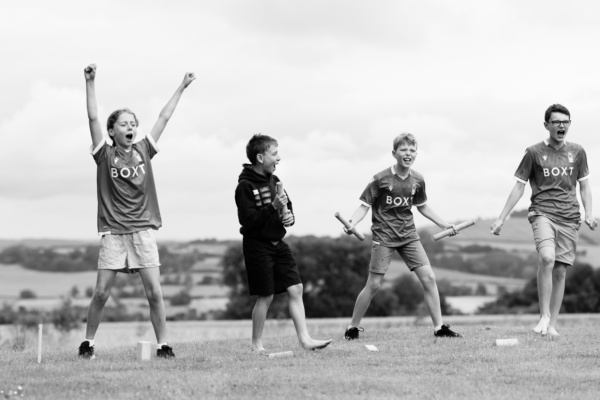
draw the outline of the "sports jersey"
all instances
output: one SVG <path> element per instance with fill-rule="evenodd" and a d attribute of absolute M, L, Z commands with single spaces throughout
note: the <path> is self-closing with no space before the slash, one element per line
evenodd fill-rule
<path fill-rule="evenodd" d="M 243 169 L 238 179 L 238 184 L 235 193 L 235 199 L 238 210 L 238 219 L 241 226 L 240 233 L 245 237 L 258 238 L 273 241 L 279 241 L 285 236 L 286 232 L 278 212 L 272 205 L 272 200 L 276 195 L 276 185 L 279 181 L 278 177 L 272 174 L 263 175 L 253 170 L 251 164 L 245 164 Z M 291 200 L 288 199 L 287 207 L 292 213 L 293 211 Z"/>
<path fill-rule="evenodd" d="M 579 210 L 579 205 L 576 195 L 576 186 L 578 181 L 583 181 L 589 177 L 589 173 L 586 154 L 582 146 L 572 143 L 565 143 L 558 151 L 548 144 L 547 139 L 526 149 L 525 154 L 515 174 L 515 179 L 524 184 L 529 180 L 532 191 L 530 211 L 536 214 L 544 215 L 557 222 L 579 222 L 581 217 Z"/>
<path fill-rule="evenodd" d="M 98 230 L 99 234 L 119 234 L 132 233 L 149 229 L 159 229 L 162 225 L 151 163 L 151 159 L 159 152 L 154 141 L 149 135 L 141 141 L 134 143 L 130 152 L 124 150 L 108 144 L 105 139 L 91 152 L 97 164 Z"/>
<path fill-rule="evenodd" d="M 360 201 L 367 206 L 372 208 L 372 227 L 373 241 L 389 247 L 398 246 L 405 243 L 407 239 L 419 239 L 411 210 L 412 206 L 423 206 L 427 201 L 424 179 L 422 175 L 411 169 L 408 176 L 404 179 L 400 178 L 395 172 L 395 166 L 382 171 L 375 175 L 365 189 L 360 197 Z"/>

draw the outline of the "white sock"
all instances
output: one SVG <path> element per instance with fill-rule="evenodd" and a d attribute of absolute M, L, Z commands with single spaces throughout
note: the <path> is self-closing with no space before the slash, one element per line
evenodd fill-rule
<path fill-rule="evenodd" d="M 442 325 L 440 325 L 435 327 L 434 328 L 434 332 L 435 332 L 439 331 L 442 327 Z"/>
<path fill-rule="evenodd" d="M 157 344 L 157 349 L 162 349 L 163 344 L 164 345 L 168 345 L 166 342 L 165 343 L 161 343 Z"/>
<path fill-rule="evenodd" d="M 89 342 L 89 346 L 92 347 L 94 347 L 94 339 L 86 339 L 83 341 L 87 341 Z"/>

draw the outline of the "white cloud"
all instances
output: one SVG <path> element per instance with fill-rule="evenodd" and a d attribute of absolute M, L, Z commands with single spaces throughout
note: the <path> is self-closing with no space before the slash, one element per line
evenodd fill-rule
<path fill-rule="evenodd" d="M 1 235 L 77 237 L 95 233 L 95 165 L 87 150 L 90 142 L 85 111 L 83 68 L 89 61 L 98 63 L 97 91 L 102 119 L 114 108 L 130 106 L 141 120 L 140 134 L 148 131 L 185 71 L 194 70 L 199 77 L 185 93 L 159 144 L 162 150 L 154 162 L 164 226 L 162 238 L 239 237 L 233 193 L 245 155 L 244 146 L 252 134 L 261 132 L 278 138 L 283 159 L 278 170 L 294 202 L 299 219 L 292 233 L 337 234 L 341 228 L 332 213 L 350 214 L 358 205 L 358 197 L 373 174 L 392 164 L 391 142 L 402 130 L 414 133 L 419 141 L 419 156 L 414 168 L 426 176 L 431 206 L 447 220 L 498 215 L 513 184 L 512 175 L 526 147 L 546 137 L 542 125 L 543 110 L 553 101 L 569 106 L 574 116 L 569 138 L 587 148 L 595 199 L 600 198 L 600 184 L 593 183 L 599 167 L 594 157 L 600 150 L 595 128 L 600 99 L 600 83 L 596 77 L 600 62 L 590 45 L 600 34 L 600 6 L 575 1 L 566 8 L 559 2 L 476 1 L 372 2 L 321 1 L 287 2 L 270 1 L 164 2 L 142 1 L 93 3 L 63 0 L 55 2 L 6 3 L 0 16 L 0 41 L 4 57 L 0 102 L 0 207 L 4 213 Z"/>

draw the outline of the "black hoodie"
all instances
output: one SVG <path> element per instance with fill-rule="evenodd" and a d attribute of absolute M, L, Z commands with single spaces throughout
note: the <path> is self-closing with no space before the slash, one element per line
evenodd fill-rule
<path fill-rule="evenodd" d="M 244 164 L 243 169 L 238 179 L 238 183 L 235 194 L 235 199 L 238 210 L 238 218 L 241 225 L 240 232 L 244 237 L 258 238 L 273 241 L 279 241 L 285 236 L 286 232 L 278 212 L 272 205 L 272 200 L 276 195 L 276 185 L 279 180 L 275 175 L 269 174 L 265 176 L 254 171 L 251 164 Z M 292 204 L 288 197 L 287 207 L 293 214 Z"/>

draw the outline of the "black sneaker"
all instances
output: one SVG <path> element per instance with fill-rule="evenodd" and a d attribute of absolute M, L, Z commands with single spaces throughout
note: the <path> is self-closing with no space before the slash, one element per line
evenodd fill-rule
<path fill-rule="evenodd" d="M 364 332 L 364 329 L 361 327 L 351 327 L 347 328 L 344 335 L 346 340 L 350 340 L 359 339 L 359 332 Z"/>
<path fill-rule="evenodd" d="M 439 331 L 434 332 L 434 336 L 437 337 L 445 337 L 458 338 L 462 338 L 462 335 L 451 330 L 450 331 L 450 326 L 446 324 L 447 325 L 442 325 L 441 329 L 437 330 Z"/>
<path fill-rule="evenodd" d="M 87 359 L 91 359 L 95 358 L 94 353 L 94 347 L 90 345 L 88 340 L 82 342 L 79 348 L 79 357 L 85 358 Z"/>
<path fill-rule="evenodd" d="M 157 357 L 168 358 L 174 358 L 175 356 L 172 350 L 172 347 L 171 347 L 167 345 L 161 345 L 163 346 L 159 349 L 157 349 Z"/>

